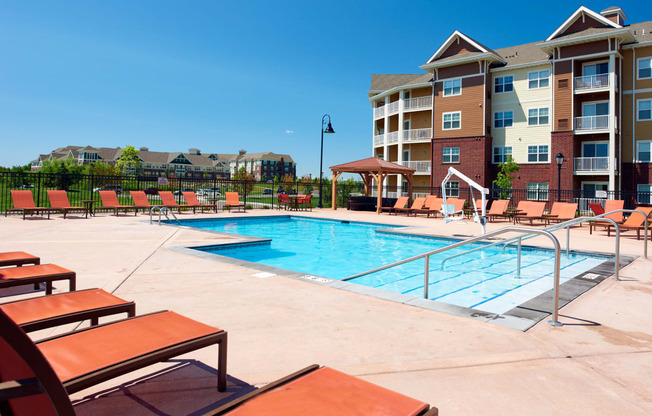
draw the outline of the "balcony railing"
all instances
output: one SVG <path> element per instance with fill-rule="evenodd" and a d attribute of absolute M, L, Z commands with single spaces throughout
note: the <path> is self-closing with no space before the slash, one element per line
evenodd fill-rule
<path fill-rule="evenodd" d="M 575 117 L 575 130 L 587 131 L 588 130 L 604 130 L 609 128 L 609 115 L 601 115 L 597 116 L 593 116 Z"/>
<path fill-rule="evenodd" d="M 399 108 L 399 101 L 395 101 L 386 105 L 387 109 L 387 114 L 390 115 L 391 115 L 398 112 Z"/>
<path fill-rule="evenodd" d="M 398 163 L 401 165 L 406 167 L 415 169 L 417 173 L 430 173 L 431 169 L 431 161 L 405 161 Z"/>
<path fill-rule="evenodd" d="M 379 146 L 384 144 L 384 134 L 380 134 L 382 135 L 375 135 L 373 139 L 373 142 L 374 146 Z"/>
<path fill-rule="evenodd" d="M 609 157 L 580 157 L 578 158 L 574 158 L 574 172 L 608 172 L 609 168 Z"/>
<path fill-rule="evenodd" d="M 600 74 L 598 75 L 592 75 L 577 77 L 575 77 L 575 91 L 582 91 L 609 87 L 609 74 Z"/>
<path fill-rule="evenodd" d="M 426 96 L 424 97 L 419 97 L 407 99 L 404 102 L 404 107 L 406 110 L 423 109 L 430 109 L 432 106 L 432 96 Z"/>
<path fill-rule="evenodd" d="M 381 107 L 374 108 L 374 118 L 377 118 L 384 117 L 385 113 L 385 106 L 381 106 Z"/>
<path fill-rule="evenodd" d="M 387 134 L 387 143 L 389 144 L 398 142 L 398 131 L 394 132 L 391 132 Z"/>
<path fill-rule="evenodd" d="M 403 131 L 403 141 L 413 141 L 430 140 L 432 137 L 432 128 L 426 128 L 424 129 L 411 129 Z"/>

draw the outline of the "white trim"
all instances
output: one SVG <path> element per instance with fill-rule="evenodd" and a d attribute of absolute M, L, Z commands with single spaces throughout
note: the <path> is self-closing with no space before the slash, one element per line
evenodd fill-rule
<path fill-rule="evenodd" d="M 618 24 L 583 6 L 581 6 L 556 30 L 545 41 L 549 41 L 554 38 L 565 30 L 570 26 L 580 17 L 582 13 L 585 13 L 599 22 L 600 22 L 615 28 L 622 28 L 622 26 Z"/>
<path fill-rule="evenodd" d="M 515 65 L 509 65 L 504 67 L 490 68 L 490 72 L 498 72 L 514 70 L 523 68 L 530 67 L 538 66 L 547 64 L 551 68 L 551 64 L 549 60 L 544 60 L 546 61 L 541 61 L 531 62 Z"/>
<path fill-rule="evenodd" d="M 644 47 L 652 45 L 652 40 L 648 41 L 645 41 L 631 44 L 625 45 L 622 46 L 622 49 L 634 49 L 640 47 Z"/>
<path fill-rule="evenodd" d="M 402 90 L 419 88 L 432 86 L 432 82 L 427 82 L 425 83 L 413 84 L 397 86 L 373 96 L 369 97 L 370 103 L 377 99 L 384 98 L 388 95 L 393 94 Z"/>
<path fill-rule="evenodd" d="M 551 73 L 550 69 L 543 69 L 541 70 L 529 71 L 527 74 L 528 90 L 535 90 L 539 89 L 550 88 Z M 541 77 L 537 78 L 537 83 L 539 86 L 532 88 L 530 86 L 530 74 L 536 73 L 538 74 L 545 71 L 549 72 L 548 73 L 548 78 L 547 76 L 548 82 L 548 86 L 542 87 L 540 86 Z"/>
<path fill-rule="evenodd" d="M 453 42 L 455 37 L 458 36 L 460 37 L 470 44 L 475 47 L 479 50 L 486 53 L 491 52 L 483 47 L 473 40 L 457 30 L 455 30 L 449 37 L 440 47 L 426 63 L 427 64 L 431 63 L 435 59 L 439 57 Z"/>
<path fill-rule="evenodd" d="M 502 63 L 506 63 L 503 59 L 498 57 L 495 53 L 488 52 L 463 58 L 442 62 L 437 62 L 429 63 L 419 66 L 419 68 L 425 70 L 430 71 L 428 70 L 441 67 L 454 66 L 459 65 L 464 63 L 473 62 L 492 57 L 493 61 L 497 61 Z"/>
<path fill-rule="evenodd" d="M 514 113 L 513 109 L 509 109 L 509 110 L 498 111 L 494 111 L 493 113 L 492 122 L 492 130 L 495 129 L 509 129 L 514 127 Z M 505 118 L 503 113 L 510 112 L 512 113 L 512 119 L 511 117 L 512 122 L 511 126 L 496 127 L 495 125 L 496 119 L 496 114 L 503 114 L 503 125 Z"/>
<path fill-rule="evenodd" d="M 443 83 L 442 94 L 443 92 L 442 97 L 449 97 L 458 96 L 462 95 L 462 79 L 460 78 L 452 78 L 450 79 L 446 79 Z M 456 94 L 452 92 L 452 93 L 447 95 L 446 92 L 446 85 L 444 85 L 448 82 L 452 83 L 455 81 L 459 81 L 459 93 Z M 454 86 L 451 86 L 451 90 L 454 90 Z"/>
<path fill-rule="evenodd" d="M 648 119 L 640 119 L 639 115 L 640 111 L 639 109 L 640 107 L 640 102 L 645 101 L 646 101 L 650 102 L 651 108 L 652 106 L 652 98 L 642 98 L 636 100 L 636 121 L 639 122 L 651 121 L 652 117 Z M 652 112 L 652 108 L 651 109 Z"/>
<path fill-rule="evenodd" d="M 612 55 L 613 55 L 622 59 L 624 59 L 620 52 L 616 51 L 610 51 L 606 52 L 601 52 L 585 55 L 579 55 L 571 57 L 555 59 L 556 62 L 559 62 L 578 59 L 583 59 L 581 60 L 587 59 L 604 57 L 608 57 Z"/>
<path fill-rule="evenodd" d="M 514 83 L 515 77 L 513 73 L 509 74 L 505 74 L 500 76 L 493 77 L 492 82 L 492 94 L 499 94 L 510 93 L 515 92 L 514 85 Z M 495 84 L 497 79 L 504 78 L 512 76 L 512 83 L 511 81 L 512 86 L 512 90 L 508 91 L 496 92 L 495 89 L 496 84 Z M 503 81 L 503 87 L 505 84 L 503 79 Z"/>
<path fill-rule="evenodd" d="M 442 129 L 443 131 L 456 130 L 460 130 L 461 128 L 461 111 L 455 111 L 453 112 L 448 112 L 442 113 Z M 450 115 L 459 114 L 459 127 L 455 128 L 446 128 L 444 127 L 445 119 L 445 115 L 449 115 L 450 113 Z M 454 121 L 451 116 L 451 120 L 450 122 L 452 127 L 453 120 Z"/>
<path fill-rule="evenodd" d="M 545 41 L 542 43 L 536 45 L 545 50 L 545 49 L 561 45 L 576 44 L 586 43 L 595 40 L 603 39 L 616 38 L 620 35 L 629 35 L 629 40 L 635 40 L 634 36 L 630 33 L 628 28 L 622 28 L 622 29 L 605 32 L 589 35 L 570 38 L 561 39 L 549 41 Z"/>
<path fill-rule="evenodd" d="M 647 88 L 643 89 L 629 90 L 623 91 L 623 94 L 629 95 L 630 94 L 637 93 L 635 94 L 644 93 L 652 93 L 652 88 Z"/>
<path fill-rule="evenodd" d="M 441 78 L 434 81 L 433 83 L 442 83 L 445 81 L 455 79 L 465 79 L 470 78 L 483 76 L 483 74 L 479 72 L 479 73 L 472 74 L 470 75 L 456 76 L 445 78 Z"/>
<path fill-rule="evenodd" d="M 442 158 L 441 163 L 444 164 L 444 163 L 449 164 L 459 164 L 461 161 L 461 156 L 460 147 L 458 146 L 449 146 L 447 147 L 443 147 L 442 150 Z M 446 149 L 457 149 L 457 154 L 458 160 L 457 162 L 453 161 L 452 160 L 453 154 L 452 151 L 449 155 L 451 160 L 449 161 L 444 161 L 444 150 Z"/>
<path fill-rule="evenodd" d="M 652 140 L 640 140 L 636 142 L 636 155 L 634 164 L 635 163 L 652 163 Z M 650 147 L 651 157 L 649 161 L 641 161 L 639 157 L 640 150 L 639 150 L 641 142 L 642 143 L 649 143 Z"/>
<path fill-rule="evenodd" d="M 491 163 L 495 165 L 506 162 L 506 157 L 505 159 L 506 154 L 504 150 L 504 149 L 509 148 L 510 148 L 510 152 L 509 156 L 512 156 L 512 160 L 516 161 L 515 160 L 513 154 L 513 146 L 499 145 L 492 145 L 492 154 Z M 495 152 L 496 148 L 500 148 L 503 149 L 502 156 L 503 156 L 505 160 L 501 162 L 495 162 L 495 158 L 496 154 Z"/>
<path fill-rule="evenodd" d="M 526 125 L 529 127 L 547 126 L 550 125 L 551 117 L 550 107 L 531 107 L 533 108 L 528 108 L 524 109 L 525 116 L 526 118 Z M 548 111 L 548 123 L 540 123 L 539 121 L 541 116 L 540 114 L 540 110 L 543 109 L 547 109 Z M 537 110 L 537 124 L 529 124 L 529 117 L 530 119 L 529 112 L 531 110 Z"/>
<path fill-rule="evenodd" d="M 645 56 L 647 57 L 638 58 L 636 61 L 636 80 L 645 80 L 652 79 L 652 56 Z M 640 69 L 639 62 L 644 60 L 648 60 L 650 61 L 651 71 L 651 76 L 649 77 L 640 78 L 639 73 L 640 75 Z"/>
<path fill-rule="evenodd" d="M 526 155 L 527 155 L 527 159 L 525 163 L 530 164 L 550 164 L 551 162 L 551 144 L 527 144 Z M 529 155 L 531 154 L 529 151 L 529 147 L 534 146 L 535 146 L 537 147 L 537 151 L 535 154 L 537 155 L 537 159 L 539 159 L 539 155 L 544 154 L 539 152 L 540 147 L 542 146 L 546 146 L 547 148 L 547 154 L 548 160 L 546 161 L 529 161 Z"/>

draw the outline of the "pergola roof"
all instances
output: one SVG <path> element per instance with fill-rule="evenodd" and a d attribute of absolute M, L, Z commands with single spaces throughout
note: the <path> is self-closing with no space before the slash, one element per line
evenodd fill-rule
<path fill-rule="evenodd" d="M 368 158 L 333 166 L 329 168 L 334 172 L 361 173 L 365 172 L 369 173 L 400 174 L 404 174 L 408 175 L 413 174 L 417 170 L 410 168 L 374 157 Z"/>

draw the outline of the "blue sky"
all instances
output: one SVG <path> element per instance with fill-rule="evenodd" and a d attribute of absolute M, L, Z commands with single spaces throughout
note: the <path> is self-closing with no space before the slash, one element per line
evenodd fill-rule
<path fill-rule="evenodd" d="M 298 174 L 318 175 L 321 117 L 330 114 L 336 134 L 324 136 L 324 174 L 331 176 L 327 166 L 371 156 L 372 112 L 366 93 L 373 73 L 420 73 L 418 66 L 424 63 L 456 28 L 492 49 L 543 40 L 582 4 L 565 2 L 524 2 L 513 8 L 510 3 L 410 1 L 198 1 L 37 1 L 0 1 L 0 167 L 24 164 L 58 147 L 67 145 L 118 146 L 146 146 L 155 151 L 185 151 L 194 146 L 205 152 L 226 153 L 271 151 L 290 154 L 298 164 Z M 614 4 L 623 8 L 630 24 L 651 19 L 649 2 L 587 2 L 583 5 L 597 12 Z"/>

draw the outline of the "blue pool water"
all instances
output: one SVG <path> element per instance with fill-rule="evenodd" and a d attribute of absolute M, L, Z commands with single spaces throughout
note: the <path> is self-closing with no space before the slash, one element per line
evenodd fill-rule
<path fill-rule="evenodd" d="M 395 228 L 387 225 L 283 216 L 262 218 L 189 220 L 181 221 L 182 225 L 208 230 L 272 239 L 269 244 L 254 244 L 242 246 L 220 246 L 202 247 L 200 250 L 251 262 L 338 280 L 384 265 L 449 245 L 457 240 L 396 234 L 379 231 Z M 430 257 L 429 299 L 494 313 L 503 313 L 552 288 L 554 253 L 550 250 L 523 248 L 521 276 L 516 277 L 516 251 L 513 247 L 503 250 L 502 246 L 495 246 L 448 261 L 442 270 L 442 260 L 452 254 L 466 251 L 473 246 L 466 246 Z M 349 282 L 400 293 L 422 297 L 424 292 L 424 260 L 420 260 L 351 280 Z M 603 256 L 579 254 L 561 258 L 561 281 L 563 282 L 604 262 L 607 258 Z"/>

